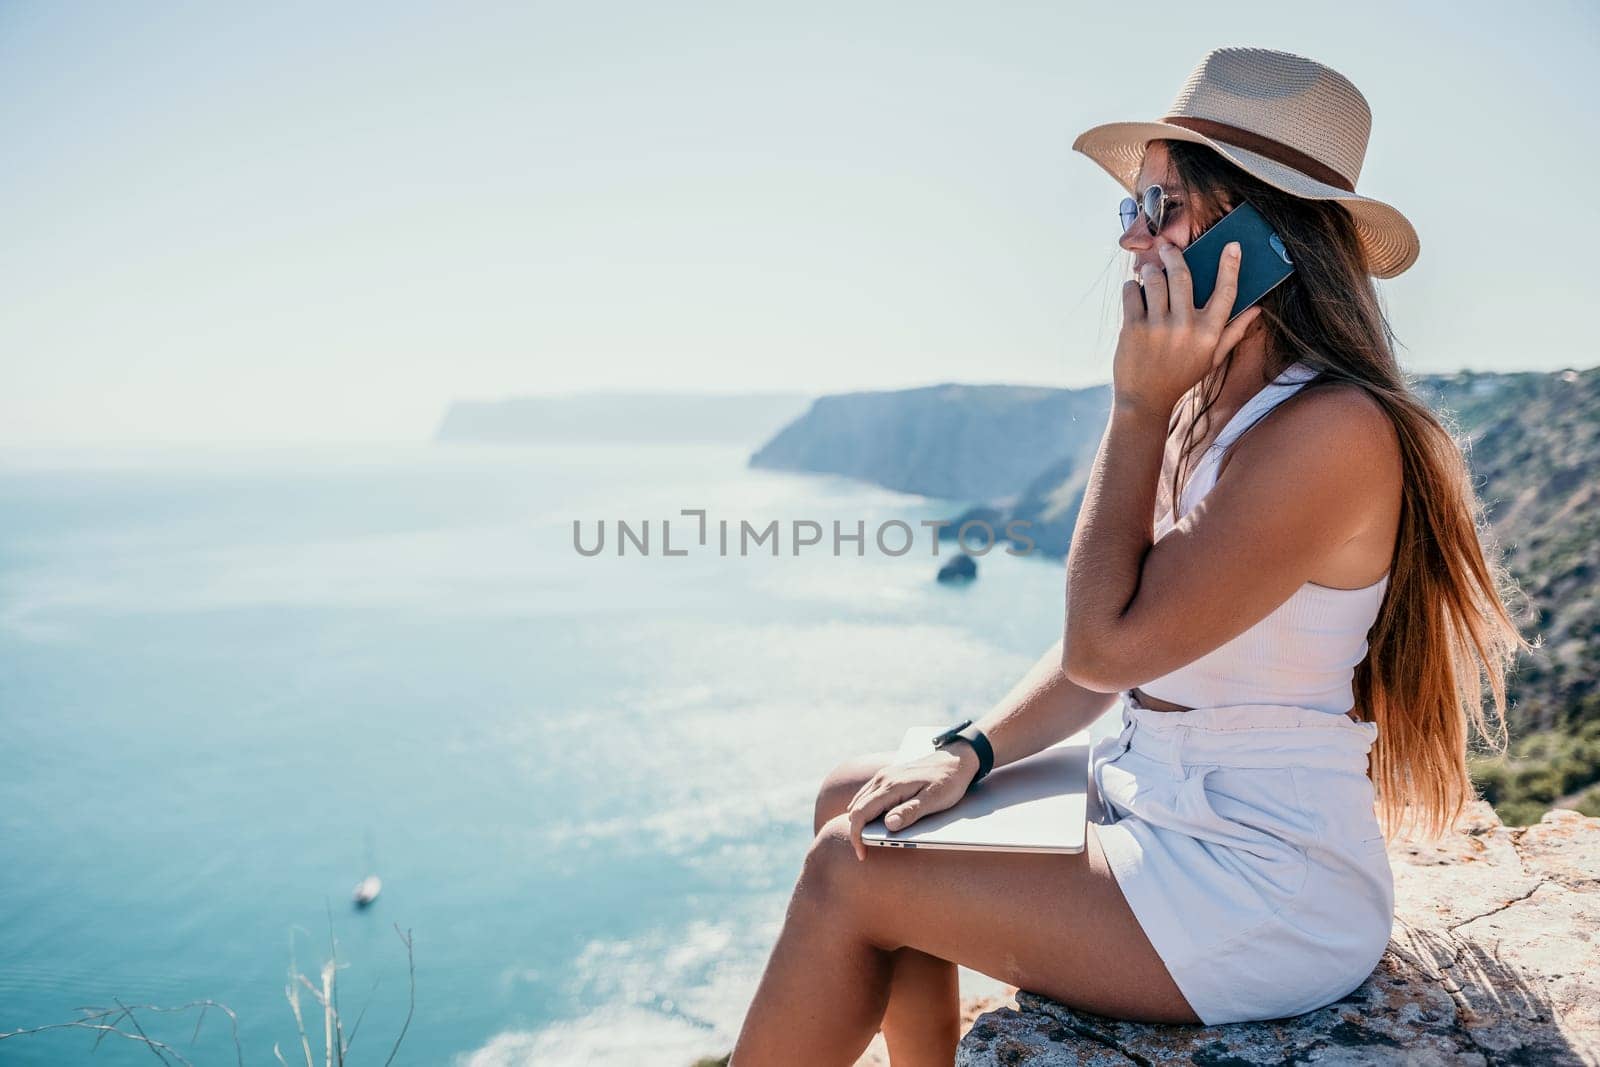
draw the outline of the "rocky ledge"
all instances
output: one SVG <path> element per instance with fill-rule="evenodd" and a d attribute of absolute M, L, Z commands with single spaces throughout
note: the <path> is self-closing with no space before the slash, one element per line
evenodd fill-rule
<path fill-rule="evenodd" d="M 1085 1013 L 1022 990 L 1010 1006 L 977 1017 L 960 1045 L 957 1067 L 1203 1063 L 1241 1067 L 1260 1064 L 1600 1064 L 1600 820 L 1567 810 L 1550 810 L 1537 825 L 1507 828 L 1484 801 L 1467 809 L 1452 835 L 1428 844 L 1397 842 L 1389 849 L 1396 882 L 1396 925 L 1387 953 L 1368 981 L 1346 998 L 1317 1011 L 1284 1020 L 1210 1027 L 1134 1024 Z"/>

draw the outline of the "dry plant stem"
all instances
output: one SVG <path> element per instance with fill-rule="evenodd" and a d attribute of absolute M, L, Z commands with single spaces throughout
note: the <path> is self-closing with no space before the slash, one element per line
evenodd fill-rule
<path fill-rule="evenodd" d="M 167 1054 L 184 1065 L 190 1062 L 170 1045 L 145 1035 L 132 1014 L 134 1010 L 155 1013 L 178 1013 L 199 1008 L 199 1013 L 192 1041 L 197 1041 L 207 1010 L 215 1008 L 229 1016 L 238 1066 L 243 1067 L 242 1047 L 238 1033 L 238 1018 L 231 1008 L 213 1000 L 204 1000 L 171 1007 L 143 1004 L 128 1006 L 118 1000 L 116 1009 L 82 1006 L 75 1009 L 86 1014 L 81 1019 L 0 1033 L 0 1040 L 62 1029 L 81 1029 L 97 1033 L 92 1049 L 97 1049 L 106 1036 L 115 1035 L 144 1045 L 165 1062 Z M 124 1018 L 129 1019 L 139 1032 L 130 1034 L 117 1026 Z"/>
<path fill-rule="evenodd" d="M 415 995 L 415 980 L 413 942 L 410 929 L 402 933 L 396 922 L 395 927 L 397 933 L 406 946 L 408 954 L 409 998 L 408 1011 L 405 1021 L 388 1058 L 385 1062 L 385 1067 L 389 1067 L 398 1051 L 408 1029 L 414 1013 Z"/>
<path fill-rule="evenodd" d="M 337 1067 L 344 1067 L 344 1058 L 349 1046 L 343 1033 L 342 1024 L 338 1009 L 337 989 L 335 985 L 330 985 L 328 990 L 332 1007 L 333 1019 L 337 1041 Z M 327 915 L 329 938 L 329 953 L 330 965 L 337 969 L 337 945 L 330 902 L 325 898 L 325 910 Z"/>
<path fill-rule="evenodd" d="M 200 1009 L 191 1043 L 197 1041 L 207 1011 L 214 1007 L 229 1016 L 237 1064 L 242 1067 L 244 1062 L 236 1012 L 214 1000 L 195 1001 L 181 1006 L 127 1005 L 116 998 L 116 1008 L 80 1007 L 81 1019 L 0 1033 L 0 1040 L 64 1029 L 81 1029 L 96 1032 L 95 1050 L 109 1033 L 142 1044 L 166 1066 L 194 1067 L 193 1063 L 169 1044 L 147 1034 L 134 1012 L 172 1013 Z M 336 945 L 332 939 L 330 914 L 330 958 L 320 970 L 320 987 L 299 971 L 293 959 L 293 939 L 291 935 L 291 963 L 285 993 L 295 1020 L 306 1067 L 317 1067 L 305 1027 L 300 998 L 300 985 L 323 1007 L 325 1067 L 341 1067 L 367 1010 L 364 1005 L 347 1039 L 337 1007 L 337 964 Z M 408 1008 L 405 1020 L 385 1063 L 385 1067 L 393 1064 L 415 1013 L 415 967 L 413 934 L 395 924 L 395 930 L 407 950 L 408 974 Z M 273 1055 L 280 1064 L 289 1067 L 278 1043 L 273 1043 Z M 132 1034 L 119 1028 L 124 1019 L 134 1028 Z"/>

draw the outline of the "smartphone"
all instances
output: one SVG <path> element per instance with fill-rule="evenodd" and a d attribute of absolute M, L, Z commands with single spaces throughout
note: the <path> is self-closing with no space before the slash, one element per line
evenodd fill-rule
<path fill-rule="evenodd" d="M 1283 243 L 1263 216 L 1247 201 L 1242 201 L 1238 206 L 1187 246 L 1182 253 L 1191 274 L 1195 307 L 1202 307 L 1209 301 L 1215 288 L 1221 254 L 1225 245 L 1233 241 L 1239 241 L 1241 254 L 1237 297 L 1228 318 L 1230 322 L 1290 276 L 1295 270 Z"/>

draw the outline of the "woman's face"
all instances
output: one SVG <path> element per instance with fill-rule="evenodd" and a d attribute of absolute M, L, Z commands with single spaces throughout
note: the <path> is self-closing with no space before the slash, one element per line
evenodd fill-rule
<path fill-rule="evenodd" d="M 1158 270 L 1164 269 L 1157 248 L 1158 236 L 1182 249 L 1187 246 L 1191 238 L 1191 221 L 1193 214 L 1188 196 L 1179 183 L 1177 174 L 1170 167 L 1169 156 L 1165 142 L 1157 140 L 1148 143 L 1137 183 L 1135 199 L 1140 199 L 1144 190 L 1153 184 L 1160 184 L 1171 198 L 1160 235 L 1151 235 L 1147 218 L 1141 213 L 1120 238 L 1119 245 L 1133 255 L 1132 274 L 1135 279 L 1142 280 L 1142 271 L 1147 264 Z"/>

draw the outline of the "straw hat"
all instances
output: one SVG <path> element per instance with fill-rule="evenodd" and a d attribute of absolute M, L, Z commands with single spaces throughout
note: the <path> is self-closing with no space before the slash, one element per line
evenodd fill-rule
<path fill-rule="evenodd" d="M 1392 278 L 1414 264 L 1421 246 L 1412 224 L 1395 207 L 1354 192 L 1370 135 L 1371 113 L 1365 98 L 1346 77 L 1312 59 L 1286 52 L 1252 47 L 1226 47 L 1212 50 L 1196 66 L 1164 117 L 1151 122 L 1116 122 L 1094 126 L 1078 136 L 1071 147 L 1092 158 L 1133 195 L 1147 142 L 1158 139 L 1204 143 L 1246 171 L 1274 187 L 1300 198 L 1339 200 L 1353 217 L 1373 276 Z"/>

